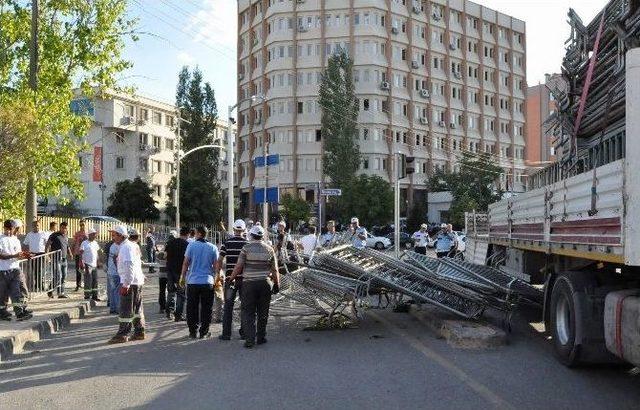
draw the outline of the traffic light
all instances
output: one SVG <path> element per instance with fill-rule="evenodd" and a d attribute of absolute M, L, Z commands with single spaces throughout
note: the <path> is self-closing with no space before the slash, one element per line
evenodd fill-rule
<path fill-rule="evenodd" d="M 404 154 L 399 154 L 399 179 L 402 179 L 414 173 L 415 173 L 415 157 L 409 157 Z"/>

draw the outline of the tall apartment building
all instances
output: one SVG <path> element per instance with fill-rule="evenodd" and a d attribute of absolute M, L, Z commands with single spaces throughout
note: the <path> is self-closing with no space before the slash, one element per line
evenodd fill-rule
<path fill-rule="evenodd" d="M 238 124 L 239 186 L 242 203 L 250 205 L 244 211 L 255 212 L 252 190 L 264 186 L 262 176 L 256 173 L 253 160 L 267 152 L 280 154 L 280 162 L 269 171 L 268 185 L 296 191 L 311 201 L 315 199 L 315 188 L 321 179 L 323 141 L 320 129 L 322 110 L 318 102 L 318 87 L 329 56 L 340 49 L 346 50 L 354 60 L 354 78 L 359 106 L 358 125 L 362 172 L 381 176 L 390 181 L 393 175 L 393 152 L 400 152 L 416 157 L 417 173 L 402 181 L 403 193 L 410 200 L 424 200 L 425 180 L 437 169 L 455 170 L 463 153 L 489 152 L 505 171 L 501 178 L 502 188 L 519 190 L 524 183 L 525 134 L 526 48 L 525 23 L 472 2 L 463 0 L 409 1 L 403 0 L 239 0 L 238 43 L 238 100 L 263 94 L 266 99 L 247 102 L 239 107 Z"/>
<path fill-rule="evenodd" d="M 102 215 L 109 204 L 108 199 L 118 182 L 140 177 L 153 188 L 153 195 L 159 209 L 163 212 L 170 197 L 169 184 L 176 171 L 175 155 L 178 151 L 179 146 L 176 136 L 177 123 L 175 106 L 148 98 L 111 92 L 91 100 L 79 96 L 72 104 L 72 109 L 79 114 L 88 115 L 94 120 L 86 138 L 89 149 L 80 154 L 81 173 L 80 180 L 84 186 L 85 198 L 78 204 L 79 208 L 89 214 Z M 230 128 L 226 121 L 219 120 L 213 136 L 227 147 L 227 134 Z M 227 154 L 224 150 L 220 158 L 219 176 L 221 180 L 221 187 L 226 193 L 226 181 L 228 169 Z M 190 166 L 187 158 L 182 163 L 183 167 Z M 235 132 L 235 127 L 231 126 L 231 132 Z"/>
<path fill-rule="evenodd" d="M 556 160 L 556 149 L 554 145 L 555 138 L 550 131 L 549 127 L 545 123 L 549 117 L 555 113 L 557 109 L 557 105 L 550 90 L 557 87 L 564 90 L 564 81 L 560 74 L 547 74 L 545 80 L 545 84 L 539 84 L 535 86 L 528 87 L 526 98 L 526 115 L 527 119 L 526 130 L 526 164 L 534 169 L 545 166 Z"/>

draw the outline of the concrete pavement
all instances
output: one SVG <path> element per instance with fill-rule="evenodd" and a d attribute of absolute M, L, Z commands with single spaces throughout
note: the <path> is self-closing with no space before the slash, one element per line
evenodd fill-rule
<path fill-rule="evenodd" d="M 113 346 L 105 342 L 116 330 L 117 320 L 102 308 L 73 323 L 66 329 L 32 346 L 32 350 L 16 356 L 0 366 L 0 407 L 8 409 L 27 408 L 170 408 L 303 408 L 307 409 L 370 408 L 528 408 L 632 409 L 640 404 L 640 378 L 628 375 L 625 368 L 599 367 L 571 370 L 554 361 L 549 342 L 532 332 L 523 318 L 517 319 L 507 345 L 488 350 L 455 349 L 436 337 L 410 315 L 383 310 L 369 310 L 357 329 L 334 331 L 306 332 L 300 330 L 316 318 L 307 309 L 284 301 L 273 305 L 267 344 L 252 350 L 243 349 L 241 340 L 222 342 L 217 339 L 192 341 L 188 339 L 186 325 L 169 322 L 157 313 L 157 278 L 151 277 L 145 291 L 148 340 Z M 214 325 L 212 331 L 216 337 L 220 332 L 220 325 Z"/>

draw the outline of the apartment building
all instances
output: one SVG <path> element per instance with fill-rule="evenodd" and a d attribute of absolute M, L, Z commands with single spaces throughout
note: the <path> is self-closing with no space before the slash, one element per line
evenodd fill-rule
<path fill-rule="evenodd" d="M 557 111 L 557 104 L 551 92 L 553 88 L 565 89 L 566 85 L 560 74 L 548 74 L 545 79 L 545 83 L 532 86 L 527 88 L 526 103 L 526 116 L 527 120 L 526 129 L 526 164 L 534 170 L 556 161 L 556 149 L 554 145 L 555 139 L 549 127 L 544 123 Z"/>
<path fill-rule="evenodd" d="M 255 212 L 253 189 L 265 185 L 254 166 L 256 157 L 279 153 L 279 162 L 269 168 L 268 185 L 296 191 L 309 200 L 315 200 L 315 188 L 322 179 L 322 137 L 320 129 L 322 111 L 318 99 L 318 87 L 329 56 L 339 50 L 346 50 L 354 60 L 354 79 L 359 106 L 358 125 L 362 172 L 382 176 L 389 181 L 393 176 L 393 152 L 400 152 L 416 157 L 416 174 L 402 181 L 403 193 L 410 202 L 418 195 L 423 200 L 426 179 L 437 169 L 455 170 L 463 153 L 489 152 L 505 171 L 500 180 L 503 189 L 518 190 L 523 186 L 525 166 L 525 105 L 526 39 L 524 22 L 469 1 L 458 0 L 415 1 L 404 0 L 238 0 L 238 100 L 263 94 L 266 99 L 255 99 L 240 105 L 238 119 L 238 171 L 241 202 L 250 204 L 247 211 Z"/>

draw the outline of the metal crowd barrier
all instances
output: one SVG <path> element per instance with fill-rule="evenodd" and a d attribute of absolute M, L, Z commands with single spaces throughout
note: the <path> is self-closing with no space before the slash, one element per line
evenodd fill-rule
<path fill-rule="evenodd" d="M 21 271 L 25 276 L 27 288 L 29 292 L 29 297 L 50 291 L 56 291 L 61 285 L 60 265 L 62 262 L 60 250 L 51 252 L 37 255 L 28 259 L 20 260 L 19 264 Z M 70 274 L 67 271 L 67 276 Z"/>

